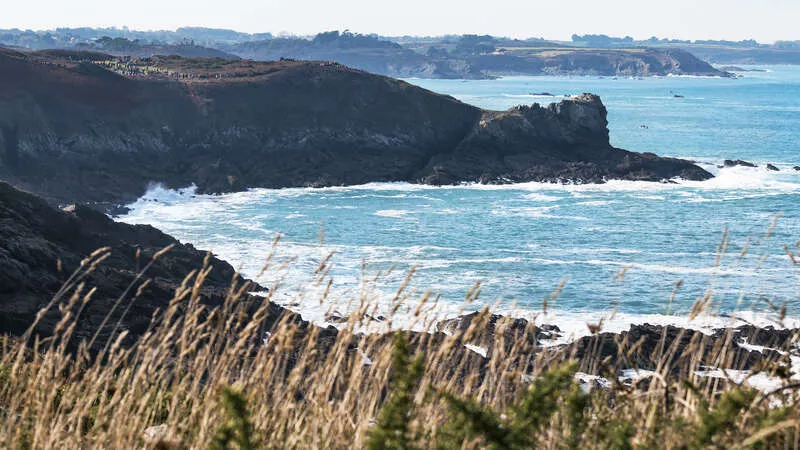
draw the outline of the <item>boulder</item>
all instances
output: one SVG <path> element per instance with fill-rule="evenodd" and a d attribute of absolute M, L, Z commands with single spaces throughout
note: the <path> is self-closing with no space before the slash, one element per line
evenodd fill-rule
<path fill-rule="evenodd" d="M 731 160 L 727 159 L 723 162 L 724 167 L 733 167 L 737 166 L 750 167 L 758 167 L 754 164 L 746 161 L 740 160 Z"/>
<path fill-rule="evenodd" d="M 499 350 L 494 347 L 498 341 L 503 343 L 503 352 L 507 353 L 516 345 L 525 344 L 529 351 L 541 344 L 541 340 L 555 339 L 561 335 L 560 330 L 557 326 L 545 324 L 537 325 L 520 318 L 512 318 L 496 314 L 491 314 L 486 311 L 480 311 L 441 321 L 436 324 L 436 331 L 450 335 L 460 336 L 467 344 L 486 349 L 486 356 L 490 358 L 494 352 Z"/>

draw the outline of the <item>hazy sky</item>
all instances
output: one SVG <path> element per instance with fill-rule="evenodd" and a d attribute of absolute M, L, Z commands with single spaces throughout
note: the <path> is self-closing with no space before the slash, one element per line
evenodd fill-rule
<path fill-rule="evenodd" d="M 566 40 L 574 33 L 603 33 L 611 35 L 629 35 L 640 39 L 652 36 L 688 39 L 739 39 L 754 38 L 763 42 L 800 39 L 800 0 L 565 0 L 404 0 L 391 2 L 376 0 L 185 0 L 4 0 L 0 21 L 0 28 L 48 29 L 63 26 L 126 26 L 137 29 L 174 29 L 181 26 L 202 26 L 233 29 L 249 32 L 289 32 L 299 34 L 312 34 L 324 30 L 349 29 L 355 32 L 391 35 L 439 35 L 447 33 L 475 33 L 517 37 L 541 37 Z"/>

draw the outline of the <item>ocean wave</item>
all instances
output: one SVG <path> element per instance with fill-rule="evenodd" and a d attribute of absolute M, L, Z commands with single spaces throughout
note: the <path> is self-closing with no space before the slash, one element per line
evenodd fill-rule
<path fill-rule="evenodd" d="M 374 215 L 382 217 L 398 218 L 402 218 L 406 217 L 410 212 L 406 210 L 379 210 L 374 213 Z"/>
<path fill-rule="evenodd" d="M 428 195 L 408 196 L 412 192 L 432 192 L 458 190 L 472 190 L 499 191 L 508 190 L 526 192 L 525 198 L 536 201 L 559 201 L 558 193 L 572 193 L 576 195 L 591 193 L 624 192 L 648 195 L 665 192 L 696 191 L 772 191 L 778 194 L 789 193 L 800 193 L 800 173 L 791 168 L 798 163 L 780 162 L 778 166 L 782 171 L 768 171 L 763 163 L 754 168 L 739 166 L 720 169 L 711 163 L 708 168 L 715 174 L 714 178 L 703 181 L 692 181 L 677 179 L 672 183 L 662 183 L 642 181 L 610 180 L 601 184 L 589 184 L 532 182 L 492 185 L 473 183 L 445 186 L 435 186 L 397 182 L 366 183 L 361 185 L 314 188 L 288 188 L 274 189 L 254 188 L 246 191 L 221 195 L 196 194 L 195 186 L 177 190 L 167 189 L 160 185 L 152 185 L 144 196 L 127 206 L 132 209 L 141 208 L 152 203 L 170 204 L 175 203 L 187 204 L 206 201 L 222 204 L 229 208 L 252 203 L 268 201 L 272 198 L 298 197 L 312 195 L 316 196 L 363 191 L 400 193 L 386 198 L 417 198 L 431 201 L 442 200 Z"/>
<path fill-rule="evenodd" d="M 524 195 L 524 199 L 536 201 L 547 202 L 557 201 L 561 199 L 560 197 L 538 193 L 532 193 Z"/>

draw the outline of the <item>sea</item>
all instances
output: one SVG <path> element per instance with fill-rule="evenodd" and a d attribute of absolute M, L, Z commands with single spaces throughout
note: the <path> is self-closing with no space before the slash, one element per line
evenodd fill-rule
<path fill-rule="evenodd" d="M 691 159 L 716 176 L 704 182 L 676 180 L 672 183 L 617 181 L 589 185 L 536 183 L 435 187 L 401 183 L 377 183 L 355 186 L 323 188 L 258 189 L 217 196 L 196 194 L 193 188 L 170 190 L 154 185 L 120 221 L 150 224 L 201 249 L 208 249 L 269 289 L 269 298 L 320 324 L 368 305 L 371 317 L 389 317 L 394 327 L 427 327 L 432 321 L 489 306 L 493 311 L 554 324 L 575 335 L 586 334 L 587 324 L 603 323 L 605 330 L 616 331 L 635 323 L 669 323 L 703 329 L 733 323 L 792 325 L 800 324 L 800 172 L 792 167 L 800 165 L 800 66 L 751 66 L 737 78 L 671 77 L 506 77 L 494 80 L 444 80 L 410 79 L 405 81 L 483 108 L 502 110 L 520 104 L 546 104 L 585 92 L 599 94 L 607 107 L 611 144 L 628 150 Z M 742 159 L 758 167 L 721 167 L 724 159 Z"/>

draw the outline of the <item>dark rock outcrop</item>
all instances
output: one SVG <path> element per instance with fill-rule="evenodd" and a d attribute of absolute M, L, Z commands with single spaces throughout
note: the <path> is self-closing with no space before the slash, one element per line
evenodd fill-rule
<path fill-rule="evenodd" d="M 750 167 L 757 167 L 757 165 L 746 161 L 740 160 L 731 160 L 727 159 L 723 162 L 724 167 L 733 167 L 737 166 Z"/>
<path fill-rule="evenodd" d="M 451 335 L 461 335 L 465 336 L 466 343 L 485 349 L 487 357 L 491 357 L 499 333 L 501 333 L 503 346 L 502 352 L 507 353 L 515 346 L 526 345 L 529 350 L 541 344 L 540 340 L 549 340 L 560 336 L 560 330 L 557 326 L 544 324 L 540 325 L 535 325 L 523 319 L 515 318 L 510 318 L 495 314 L 487 314 L 483 312 L 476 312 L 441 321 L 436 324 L 436 331 Z"/>
<path fill-rule="evenodd" d="M 770 163 L 769 162 L 766 166 L 767 169 L 771 171 L 780 171 L 780 169 L 774 165 Z"/>
<path fill-rule="evenodd" d="M 110 247 L 109 257 L 85 278 L 86 292 L 93 287 L 97 289 L 78 320 L 73 342 L 91 338 L 119 298 L 123 298 L 110 319 L 101 330 L 96 343 L 102 346 L 121 317 L 121 330 L 126 330 L 133 339 L 146 330 L 156 309 L 164 310 L 172 298 L 176 289 L 190 272 L 203 267 L 207 253 L 196 249 L 191 244 L 182 244 L 151 226 L 116 223 L 101 213 L 77 204 L 61 210 L 52 207 L 40 198 L 0 182 L 0 334 L 22 335 L 33 322 L 38 311 L 50 302 L 68 278 L 92 252 L 102 247 Z M 207 278 L 201 293 L 202 302 L 212 306 L 221 304 L 232 282 L 245 283 L 228 263 L 212 257 L 209 264 L 213 267 Z M 49 336 L 62 316 L 58 307 L 53 307 L 43 316 L 34 331 L 42 337 Z M 151 266 L 138 283 L 133 283 L 136 276 L 155 254 L 168 246 L 174 246 Z M 270 305 L 272 323 L 285 311 L 276 305 Z M 132 298 L 144 281 L 150 279 L 149 283 L 134 302 Z M 70 291 L 60 303 L 66 303 Z M 122 312 L 130 307 L 123 319 Z"/>
<path fill-rule="evenodd" d="M 533 181 L 596 183 L 611 179 L 658 181 L 675 177 L 698 180 L 711 177 L 707 172 L 688 161 L 661 157 L 648 153 L 641 154 L 614 148 L 609 145 L 606 108 L 596 95 L 584 94 L 577 97 L 543 107 L 538 104 L 517 107 L 504 112 L 486 111 L 472 130 L 458 145 L 452 153 L 436 155 L 419 174 L 419 179 L 428 184 L 449 184 L 465 180 L 518 182 Z"/>
<path fill-rule="evenodd" d="M 442 321 L 437 324 L 437 331 L 459 336 L 465 343 L 486 349 L 486 358 L 498 357 L 502 360 L 517 358 L 509 363 L 529 371 L 534 355 L 543 352 L 562 352 L 579 362 L 581 371 L 597 375 L 604 370 L 620 370 L 632 368 L 654 370 L 666 354 L 672 359 L 671 371 L 678 373 L 690 367 L 697 369 L 701 367 L 753 370 L 767 370 L 768 366 L 782 360 L 784 352 L 793 351 L 800 337 L 800 330 L 764 328 L 747 325 L 726 329 L 716 329 L 709 334 L 694 330 L 675 327 L 645 324 L 633 325 L 626 331 L 618 333 L 601 333 L 580 338 L 570 344 L 546 347 L 536 346 L 546 340 L 562 337 L 558 327 L 544 324 L 533 324 L 523 319 L 515 319 L 481 312 L 477 312 Z M 503 348 L 495 348 L 498 342 L 503 343 Z M 695 360 L 688 361 L 689 356 Z"/>
<path fill-rule="evenodd" d="M 674 176 L 700 180 L 712 176 L 688 161 L 628 152 L 609 145 L 605 108 L 597 96 L 585 95 L 548 106 L 519 107 L 504 112 L 486 111 L 399 81 L 354 70 L 337 64 L 284 61 L 260 63 L 249 61 L 196 60 L 173 57 L 147 60 L 164 76 L 122 76 L 106 70 L 91 61 L 73 64 L 43 56 L 0 50 L 0 126 L 17 128 L 16 165 L 0 153 L 0 177 L 61 204 L 77 201 L 123 203 L 139 198 L 153 181 L 175 188 L 195 183 L 201 192 L 231 192 L 253 187 L 325 186 L 384 181 L 402 181 L 444 184 L 463 182 L 556 181 L 597 182 L 612 178 L 660 181 Z M 168 73 L 189 79 L 172 80 Z"/>
<path fill-rule="evenodd" d="M 15 125 L 6 125 L 0 128 L 3 146 L 4 146 L 3 159 L 9 167 L 14 168 L 18 167 L 19 155 L 19 127 Z"/>
<path fill-rule="evenodd" d="M 759 329 L 752 327 L 743 327 L 730 330 L 717 329 L 710 335 L 694 330 L 668 326 L 642 324 L 630 326 L 630 330 L 619 333 L 602 333 L 595 336 L 584 337 L 574 343 L 574 355 L 580 362 L 610 360 L 612 366 L 618 369 L 633 368 L 652 370 L 656 369 L 658 361 L 670 352 L 674 352 L 674 358 L 685 358 L 688 353 L 701 365 L 712 367 L 720 367 L 738 369 L 761 369 L 768 360 L 773 361 L 780 359 L 780 352 L 773 350 L 756 351 L 741 347 L 741 343 L 755 343 L 750 341 L 769 343 L 772 349 L 787 350 L 798 330 L 776 330 L 772 328 Z M 723 360 L 716 359 L 723 349 L 726 356 Z M 676 366 L 673 370 L 679 370 L 680 366 Z"/>

